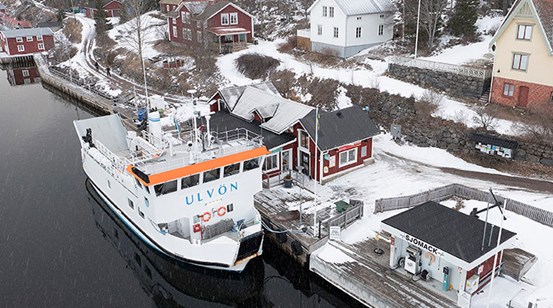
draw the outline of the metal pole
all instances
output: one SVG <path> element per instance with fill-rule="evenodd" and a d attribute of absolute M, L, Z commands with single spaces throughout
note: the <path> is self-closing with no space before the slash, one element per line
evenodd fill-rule
<path fill-rule="evenodd" d="M 417 58 L 418 44 L 419 30 L 420 14 L 421 0 L 419 0 L 418 3 L 417 21 L 416 33 L 415 48 L 415 53 L 414 57 Z"/>
<path fill-rule="evenodd" d="M 482 243 L 481 247 L 481 251 L 485 250 L 484 249 L 485 240 L 487 229 L 488 220 L 489 206 L 489 201 L 487 204 L 486 216 L 484 229 Z"/>
<path fill-rule="evenodd" d="M 497 258 L 498 252 L 496 252 L 494 256 L 494 261 L 492 269 L 492 274 L 490 284 L 490 289 L 488 295 L 487 306 L 485 307 L 489 308 L 490 306 L 490 300 L 493 288 L 493 284 L 494 280 L 496 263 L 497 263 Z M 501 221 L 500 226 L 497 243 L 496 248 L 498 248 L 501 242 L 501 238 L 503 226 L 503 221 L 506 220 L 502 217 Z M 506 207 L 507 200 L 506 197 L 504 201 L 504 205 L 503 209 L 507 208 Z"/>
<path fill-rule="evenodd" d="M 314 232 L 314 236 L 317 236 L 317 223 L 316 225 L 317 219 L 317 183 L 317 166 L 314 166 L 314 198 L 314 220 L 313 224 Z M 319 113 L 319 108 L 318 105 L 316 109 L 315 120 L 315 149 L 314 153 L 315 157 L 315 161 L 317 161 L 318 155 L 317 157 L 317 153 L 318 147 L 317 149 L 318 141 L 318 127 L 319 123 L 318 119 Z"/>

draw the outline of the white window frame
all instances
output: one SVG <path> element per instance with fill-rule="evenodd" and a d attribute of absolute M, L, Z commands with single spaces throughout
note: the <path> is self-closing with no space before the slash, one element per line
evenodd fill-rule
<path fill-rule="evenodd" d="M 328 8 L 327 6 L 323 6 L 322 9 L 322 15 L 323 17 L 327 17 L 328 15 Z"/>
<path fill-rule="evenodd" d="M 37 35 L 37 41 L 43 41 L 43 36 L 41 35 Z"/>
<path fill-rule="evenodd" d="M 356 38 L 361 38 L 362 34 L 362 27 L 357 27 L 356 30 Z"/>
<path fill-rule="evenodd" d="M 329 8 L 329 17 L 332 18 L 334 17 L 334 8 L 335 7 L 331 6 Z"/>
<path fill-rule="evenodd" d="M 27 69 L 23 70 L 22 71 L 22 76 L 25 77 L 29 77 L 29 70 L 25 70 Z"/>
<path fill-rule="evenodd" d="M 230 25 L 237 25 L 238 23 L 238 13 L 230 13 L 229 16 L 229 21 Z"/>
<path fill-rule="evenodd" d="M 298 146 L 300 149 L 304 149 L 308 151 L 309 151 L 310 145 L 310 138 L 306 131 L 301 129 L 299 130 L 298 131 Z M 302 146 L 301 141 L 302 140 L 301 138 L 303 134 L 306 136 L 307 140 L 307 147 Z"/>
<path fill-rule="evenodd" d="M 384 25 L 379 25 L 378 31 L 378 35 L 381 36 L 384 34 Z"/>
<path fill-rule="evenodd" d="M 322 35 L 323 29 L 322 25 L 318 24 L 320 25 L 317 25 L 317 33 L 320 37 Z"/>
<path fill-rule="evenodd" d="M 192 40 L 192 33 L 191 29 L 187 28 L 184 28 L 183 31 L 183 38 L 186 40 Z"/>
<path fill-rule="evenodd" d="M 358 151 L 357 147 L 351 149 L 345 150 L 339 153 L 339 166 L 340 168 L 353 164 L 357 162 L 357 157 Z M 347 161 L 343 163 L 342 164 L 342 159 L 341 159 L 343 155 L 347 155 Z M 354 153 L 353 156 L 353 160 L 350 159 L 350 153 Z"/>
<path fill-rule="evenodd" d="M 191 15 L 190 12 L 185 11 L 181 12 L 181 14 L 182 22 L 186 24 L 190 24 L 191 19 Z"/>
<path fill-rule="evenodd" d="M 24 52 L 25 50 L 25 49 L 24 45 L 17 45 L 17 48 L 19 52 Z"/>
<path fill-rule="evenodd" d="M 528 67 L 529 55 L 527 54 L 517 53 L 513 53 L 512 68 L 514 70 L 527 71 Z"/>
<path fill-rule="evenodd" d="M 334 27 L 333 32 L 333 37 L 335 38 L 339 38 L 339 29 L 338 27 Z"/>
<path fill-rule="evenodd" d="M 517 40 L 531 40 L 532 33 L 533 31 L 533 27 L 532 25 L 524 24 L 519 24 L 517 28 Z"/>
<path fill-rule="evenodd" d="M 230 22 L 229 15 L 228 13 L 222 13 L 221 16 L 221 25 L 229 25 Z M 226 23 L 225 21 L 226 19 Z"/>
<path fill-rule="evenodd" d="M 514 96 L 514 92 L 515 86 L 514 84 L 506 83 L 504 84 L 503 95 L 505 96 L 512 97 Z"/>
<path fill-rule="evenodd" d="M 176 25 L 173 25 L 172 28 L 173 35 L 174 37 L 178 37 L 178 30 Z"/>
<path fill-rule="evenodd" d="M 23 37 L 16 37 L 16 42 L 20 43 L 23 42 Z"/>
<path fill-rule="evenodd" d="M 26 41 L 28 42 L 32 42 L 33 40 L 33 36 L 26 36 Z"/>
<path fill-rule="evenodd" d="M 45 43 L 38 43 L 37 46 L 39 50 L 44 50 L 45 49 L 44 44 Z"/>
<path fill-rule="evenodd" d="M 363 157 L 367 156 L 368 152 L 368 145 L 365 145 L 361 147 L 361 157 Z"/>
<path fill-rule="evenodd" d="M 280 170 L 280 152 L 272 154 L 270 154 L 265 156 L 265 159 L 262 167 L 264 172 L 270 172 L 278 170 Z M 268 169 L 266 169 L 266 164 L 269 159 L 276 159 L 276 161 L 272 161 L 271 165 L 273 166 L 272 168 Z M 274 162 L 274 166 L 273 164 Z"/>

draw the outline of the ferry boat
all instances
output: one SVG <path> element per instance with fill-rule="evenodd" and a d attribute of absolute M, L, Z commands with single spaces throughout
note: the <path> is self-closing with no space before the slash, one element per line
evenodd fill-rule
<path fill-rule="evenodd" d="M 211 132 L 209 125 L 209 115 L 200 119 L 205 125 L 197 125 L 197 115 L 193 116 L 193 124 L 187 132 L 162 130 L 159 111 L 153 111 L 148 114 L 148 129 L 140 134 L 126 130 L 118 114 L 75 121 L 74 126 L 80 138 L 83 168 L 94 188 L 117 216 L 149 246 L 175 259 L 210 268 L 234 271 L 242 271 L 250 260 L 262 254 L 263 234 L 260 213 L 255 209 L 253 196 L 262 189 L 261 160 L 268 152 L 262 143 L 262 137 L 244 129 L 221 132 Z"/>

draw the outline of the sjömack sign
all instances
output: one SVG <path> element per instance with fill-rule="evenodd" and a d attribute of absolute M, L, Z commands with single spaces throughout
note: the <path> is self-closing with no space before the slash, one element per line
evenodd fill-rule
<path fill-rule="evenodd" d="M 419 239 L 406 234 L 404 238 L 409 243 L 424 249 L 434 254 L 442 255 L 443 257 L 443 252 L 439 250 L 435 247 Z"/>

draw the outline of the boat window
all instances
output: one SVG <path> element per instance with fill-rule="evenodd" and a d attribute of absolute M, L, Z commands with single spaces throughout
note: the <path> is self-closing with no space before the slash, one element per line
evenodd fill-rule
<path fill-rule="evenodd" d="M 144 198 L 145 206 L 148 207 L 149 207 L 149 201 L 145 196 Z"/>
<path fill-rule="evenodd" d="M 139 209 L 141 208 L 138 209 L 140 217 L 144 218 L 144 213 Z"/>
<path fill-rule="evenodd" d="M 259 158 L 255 158 L 244 162 L 244 171 L 246 171 L 254 169 L 259 167 Z"/>
<path fill-rule="evenodd" d="M 218 180 L 220 177 L 220 168 L 216 168 L 218 169 L 215 169 L 204 172 L 203 177 L 203 182 L 206 183 L 211 181 Z"/>
<path fill-rule="evenodd" d="M 129 207 L 132 207 L 130 208 L 134 209 L 134 204 L 132 200 L 128 199 L 128 203 Z"/>
<path fill-rule="evenodd" d="M 240 172 L 240 163 L 234 163 L 236 164 L 229 165 L 224 167 L 224 177 L 227 177 L 232 175 L 237 174 Z"/>
<path fill-rule="evenodd" d="M 181 189 L 183 189 L 191 187 L 199 184 L 199 182 L 200 174 L 196 174 L 181 179 Z"/>
<path fill-rule="evenodd" d="M 156 194 L 156 196 L 158 196 L 177 191 L 177 181 L 175 180 L 173 181 L 171 181 L 156 185 L 155 185 L 154 189 Z"/>

